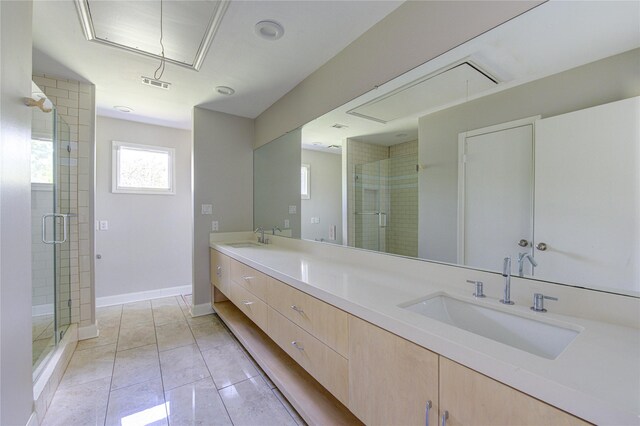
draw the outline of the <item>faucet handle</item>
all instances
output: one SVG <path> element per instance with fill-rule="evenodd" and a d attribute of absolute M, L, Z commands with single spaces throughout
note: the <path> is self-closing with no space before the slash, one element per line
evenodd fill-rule
<path fill-rule="evenodd" d="M 534 293 L 533 298 L 533 305 L 530 309 L 536 312 L 547 312 L 547 311 L 544 307 L 544 299 L 555 301 L 558 301 L 558 298 L 544 295 L 541 293 Z"/>
<path fill-rule="evenodd" d="M 472 295 L 477 298 L 482 298 L 486 297 L 483 292 L 483 283 L 484 282 L 480 281 L 467 280 L 467 283 L 474 284 L 475 286 L 475 291 Z"/>

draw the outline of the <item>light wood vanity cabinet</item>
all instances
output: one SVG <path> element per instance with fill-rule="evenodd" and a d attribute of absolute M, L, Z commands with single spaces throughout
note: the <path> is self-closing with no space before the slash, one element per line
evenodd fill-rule
<path fill-rule="evenodd" d="M 212 289 L 218 289 L 249 319 L 361 421 L 368 425 L 425 425 L 427 412 L 429 416 L 428 424 L 441 426 L 514 424 L 523 425 L 588 425 L 584 421 L 508 386 L 494 380 L 341 310 L 211 249 L 211 277 Z M 446 412 L 448 416 L 444 424 L 442 417 Z"/>
<path fill-rule="evenodd" d="M 572 425 L 588 425 L 589 423 L 503 384 L 452 361 L 444 357 L 440 357 L 440 418 L 446 410 L 448 413 L 447 426 L 469 425 L 473 424 L 486 425 L 506 425 L 511 424 L 536 426 L 541 425 L 565 426 Z"/>
<path fill-rule="evenodd" d="M 324 343 L 344 357 L 348 357 L 348 343 L 349 339 L 348 328 L 348 320 L 349 314 L 275 279 L 269 277 L 267 298 L 268 304 L 285 317 Z"/>
<path fill-rule="evenodd" d="M 429 424 L 436 425 L 438 417 L 438 355 L 356 317 L 351 316 L 349 320 L 350 341 L 349 346 L 349 409 L 367 425 L 426 425 L 427 402 L 431 401 Z"/>
<path fill-rule="evenodd" d="M 211 298 L 213 303 L 227 300 L 227 296 L 230 291 L 229 287 L 230 283 L 230 264 L 231 258 L 215 250 L 211 249 L 210 252 L 210 282 L 212 286 L 211 291 Z"/>
<path fill-rule="evenodd" d="M 336 352 L 269 306 L 268 311 L 268 335 L 290 356 L 317 380 L 343 404 L 348 405 L 348 377 L 349 365 L 348 360 Z"/>
<path fill-rule="evenodd" d="M 234 259 L 230 259 L 230 272 L 231 280 L 242 286 L 247 290 L 255 295 L 264 301 L 267 301 L 267 275 L 264 274 Z"/>
<path fill-rule="evenodd" d="M 426 423 L 427 401 L 431 401 L 429 424 L 441 426 L 478 425 L 552 425 L 556 426 L 589 424 L 582 420 L 426 349 L 360 319 L 352 316 L 349 323 L 350 338 L 349 353 L 349 408 L 361 420 L 368 425 L 422 425 Z M 447 419 L 443 422 L 442 417 L 447 411 Z"/>

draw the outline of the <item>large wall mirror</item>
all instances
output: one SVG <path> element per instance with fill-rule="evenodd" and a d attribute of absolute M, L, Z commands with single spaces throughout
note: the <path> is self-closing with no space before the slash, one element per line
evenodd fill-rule
<path fill-rule="evenodd" d="M 301 128 L 301 164 L 309 182 L 309 194 L 301 200 L 301 238 L 499 272 L 505 257 L 511 257 L 514 275 L 640 297 L 640 4 L 636 2 L 547 2 L 330 112 Z"/>

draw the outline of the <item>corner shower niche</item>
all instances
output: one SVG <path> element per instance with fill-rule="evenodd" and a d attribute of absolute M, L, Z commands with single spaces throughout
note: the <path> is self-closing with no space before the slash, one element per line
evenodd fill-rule
<path fill-rule="evenodd" d="M 75 165 L 70 157 L 70 127 L 58 114 L 52 104 L 49 110 L 32 107 L 31 168 L 32 280 L 32 368 L 34 381 L 38 378 L 55 348 L 63 337 L 71 322 L 70 293 L 70 267 L 71 257 L 70 206 L 71 192 L 70 171 Z M 45 97 L 38 87 L 33 83 L 33 99 L 37 100 Z"/>

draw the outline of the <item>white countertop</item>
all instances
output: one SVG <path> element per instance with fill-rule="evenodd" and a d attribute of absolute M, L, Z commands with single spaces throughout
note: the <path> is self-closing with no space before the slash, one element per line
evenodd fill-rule
<path fill-rule="evenodd" d="M 640 425 L 640 329 L 621 325 L 553 313 L 553 306 L 544 314 L 534 313 L 523 303 L 505 307 L 487 291 L 488 297 L 479 301 L 470 297 L 473 287 L 458 278 L 465 273 L 474 279 L 481 273 L 454 267 L 324 244 L 281 238 L 274 239 L 276 243 L 258 247 L 233 247 L 215 240 L 220 238 L 227 242 L 248 240 L 250 233 L 212 235 L 211 247 L 296 288 L 415 343 L 586 420 L 598 424 Z M 543 358 L 401 308 L 397 306 L 437 292 L 444 292 L 458 298 L 527 317 L 583 330 L 555 360 Z M 451 283 L 443 284 L 443 277 L 448 275 Z"/>

